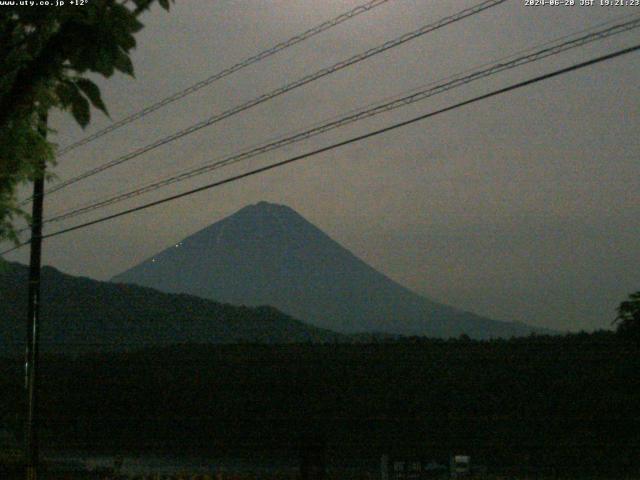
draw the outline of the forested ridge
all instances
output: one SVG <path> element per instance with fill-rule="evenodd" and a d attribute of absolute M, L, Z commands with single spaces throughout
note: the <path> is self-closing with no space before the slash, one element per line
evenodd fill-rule
<path fill-rule="evenodd" d="M 440 459 L 453 451 L 471 453 L 477 461 L 493 467 L 509 465 L 595 471 L 618 471 L 636 468 L 640 444 L 640 384 L 637 380 L 640 357 L 637 343 L 608 332 L 557 337 L 537 336 L 519 339 L 484 341 L 414 338 L 367 344 L 223 345 L 187 345 L 116 354 L 98 354 L 72 357 L 46 356 L 43 360 L 42 414 L 45 448 L 121 451 L 222 452 L 286 450 L 296 451 L 301 441 L 311 438 L 323 444 L 331 456 L 375 456 L 388 451 L 409 452 Z M 19 429 L 21 378 L 20 360 L 2 360 L 0 399 L 4 422 Z"/>
<path fill-rule="evenodd" d="M 327 330 L 308 325 L 269 306 L 249 307 L 221 303 L 183 294 L 169 294 L 138 286 L 96 281 L 88 278 L 70 276 L 50 267 L 44 267 L 42 271 L 41 348 L 48 353 L 106 351 L 128 351 L 150 346 L 198 342 L 205 343 L 230 343 L 245 342 L 278 343 L 333 340 L 344 337 Z M 24 265 L 0 261 L 0 355 L 18 355 L 24 350 L 28 268 Z"/>

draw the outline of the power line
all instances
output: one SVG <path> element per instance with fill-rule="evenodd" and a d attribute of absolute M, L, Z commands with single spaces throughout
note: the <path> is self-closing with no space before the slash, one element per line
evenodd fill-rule
<path fill-rule="evenodd" d="M 408 33 L 328 67 L 322 69 L 253 99 L 245 103 L 218 114 L 133 151 L 127 154 L 60 183 L 52 187 L 44 193 L 48 195 L 97 174 L 131 160 L 143 154 L 207 127 L 302 86 L 329 75 L 410 41 L 414 39 L 503 3 L 509 0 L 486 0 L 474 6 Z M 19 204 L 23 205 L 31 199 L 28 198 Z"/>
<path fill-rule="evenodd" d="M 576 39 L 577 35 L 588 33 L 631 17 L 627 15 L 621 15 L 602 23 L 596 24 L 588 28 L 573 32 L 525 49 L 520 50 L 508 55 L 473 67 L 422 86 L 405 92 L 399 95 L 389 96 L 376 102 L 342 113 L 312 124 L 303 129 L 299 129 L 284 135 L 279 135 L 266 140 L 267 144 L 278 142 L 346 117 L 353 114 L 362 112 L 381 105 L 390 101 L 394 101 L 401 97 L 408 96 L 424 90 L 425 88 L 437 85 L 446 81 L 454 80 L 464 75 L 470 74 L 480 69 L 500 62 L 511 61 L 521 55 L 534 52 L 539 49 L 572 38 Z M 186 170 L 180 170 L 165 176 L 151 183 L 132 190 L 122 190 L 114 194 L 103 196 L 99 199 L 84 204 L 79 206 L 67 209 L 44 222 L 62 221 L 61 217 L 79 210 L 84 210 L 78 213 L 85 213 L 85 208 L 93 207 L 98 202 L 101 206 L 107 202 L 111 204 L 119 201 L 123 197 L 139 190 L 146 190 L 140 194 L 147 193 L 147 188 L 151 188 L 160 182 L 169 181 L 183 174 L 190 172 L 195 172 L 201 168 L 212 167 L 206 171 L 216 170 L 213 167 L 227 159 L 220 159 L 213 162 L 207 162 L 199 167 Z M 265 144 L 255 144 L 249 147 L 250 151 L 266 146 Z M 611 32 L 612 35 L 623 32 Z M 21 229 L 19 234 L 27 229 Z"/>
<path fill-rule="evenodd" d="M 187 191 L 103 217 L 41 236 L 44 239 L 54 237 L 130 214 L 214 188 L 274 169 L 344 146 L 370 138 L 456 109 L 536 83 L 615 58 L 640 50 L 640 44 L 605 55 L 526 80 L 449 106 L 438 110 L 361 135 L 278 162 L 218 181 Z M 3 255 L 30 243 L 29 240 L 0 253 Z"/>
<path fill-rule="evenodd" d="M 598 31 L 518 57 L 511 56 L 509 61 L 499 61 L 487 68 L 481 68 L 468 75 L 453 76 L 451 80 L 425 89 L 414 91 L 409 95 L 351 113 L 337 119 L 289 136 L 284 137 L 199 167 L 193 168 L 103 200 L 63 212 L 46 220 L 45 224 L 64 220 L 157 190 L 166 186 L 195 177 L 267 152 L 272 151 L 355 122 L 397 109 L 495 74 L 530 63 L 618 34 L 640 27 L 640 17 L 633 20 Z"/>
<path fill-rule="evenodd" d="M 277 44 L 265 50 L 190 86 L 136 112 L 88 136 L 60 149 L 57 153 L 58 158 L 81 146 L 85 145 L 99 138 L 185 97 L 219 80 L 253 64 L 261 61 L 279 52 L 304 41 L 316 35 L 390 1 L 391 0 L 372 0 L 322 23 L 306 31 Z"/>

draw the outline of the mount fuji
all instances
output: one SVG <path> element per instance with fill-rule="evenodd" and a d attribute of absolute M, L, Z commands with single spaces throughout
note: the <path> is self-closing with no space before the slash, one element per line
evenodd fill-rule
<path fill-rule="evenodd" d="M 521 323 L 493 320 L 439 303 L 409 290 L 368 265 L 289 207 L 265 202 L 246 207 L 194 234 L 113 278 L 112 282 L 136 284 L 170 293 L 184 293 L 222 302 L 251 306 L 269 305 L 309 324 L 343 333 L 378 333 L 440 337 L 451 337 L 463 334 L 480 339 L 499 337 L 523 336 L 544 331 Z"/>

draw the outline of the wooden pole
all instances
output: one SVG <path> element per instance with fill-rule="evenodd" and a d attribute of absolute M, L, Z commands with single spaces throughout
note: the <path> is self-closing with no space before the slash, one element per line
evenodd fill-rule
<path fill-rule="evenodd" d="M 36 480 L 39 460 L 38 425 L 38 376 L 40 317 L 40 281 L 44 190 L 45 162 L 42 161 L 38 174 L 34 180 L 32 214 L 28 292 L 27 344 L 25 354 L 25 383 L 27 398 L 27 406 L 25 430 L 25 446 L 26 476 L 27 480 Z M 44 113 L 40 119 L 39 131 L 46 138 L 47 124 L 47 117 Z"/>

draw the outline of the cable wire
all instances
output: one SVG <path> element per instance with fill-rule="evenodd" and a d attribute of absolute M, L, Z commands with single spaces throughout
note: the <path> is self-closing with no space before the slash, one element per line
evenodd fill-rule
<path fill-rule="evenodd" d="M 415 30 L 328 67 L 322 69 L 253 99 L 249 101 L 206 119 L 145 146 L 139 148 L 127 154 L 60 183 L 45 191 L 45 195 L 51 194 L 87 178 L 129 161 L 155 149 L 179 139 L 265 102 L 357 63 L 396 47 L 424 35 L 503 3 L 509 0 L 485 0 L 485 1 Z M 32 198 L 27 198 L 18 205 L 26 204 Z"/>
<path fill-rule="evenodd" d="M 81 146 L 85 145 L 99 138 L 185 97 L 207 86 L 240 70 L 265 59 L 279 52 L 302 42 L 316 35 L 390 1 L 391 0 L 372 0 L 338 16 L 322 23 L 306 31 L 277 44 L 257 54 L 239 62 L 215 74 L 138 111 L 88 136 L 60 149 L 57 153 L 58 158 Z"/>
<path fill-rule="evenodd" d="M 387 97 L 368 104 L 311 124 L 303 129 L 298 129 L 293 132 L 268 138 L 265 143 L 272 143 L 286 139 L 350 115 L 364 111 L 380 105 L 421 91 L 427 88 L 468 74 L 496 63 L 514 59 L 520 55 L 533 52 L 544 47 L 587 33 L 629 18 L 629 15 L 621 15 L 609 20 L 556 38 L 529 48 L 519 50 L 513 53 L 473 67 L 422 86 L 406 91 L 401 94 Z M 118 202 L 121 196 L 128 195 L 134 191 L 125 189 L 114 194 L 104 195 L 98 199 L 83 204 L 79 206 L 67 209 L 50 217 L 46 222 L 58 221 L 63 215 L 90 207 L 97 203 L 109 202 L 109 204 Z M 196 170 L 192 168 L 188 170 L 178 170 L 162 177 L 149 184 L 136 188 L 135 191 L 152 187 L 159 183 L 173 178 L 187 172 Z M 222 160 L 218 159 L 214 162 L 207 162 L 198 168 L 212 166 Z M 248 150 L 252 150 L 265 146 L 264 143 L 251 145 Z M 21 233 L 29 229 L 25 228 L 17 232 Z"/>
<path fill-rule="evenodd" d="M 160 189 L 171 184 L 186 180 L 253 157 L 290 145 L 364 119 L 394 110 L 448 91 L 489 76 L 547 58 L 554 55 L 640 27 L 640 16 L 630 21 L 571 40 L 518 57 L 512 58 L 507 62 L 499 61 L 487 68 L 481 68 L 470 74 L 454 76 L 450 80 L 422 90 L 414 91 L 410 94 L 372 107 L 363 109 L 304 131 L 273 141 L 201 166 L 184 171 L 126 192 L 117 194 L 103 200 L 63 212 L 44 221 L 45 224 L 64 220 Z"/>
<path fill-rule="evenodd" d="M 230 183 L 274 169 L 329 151 L 407 126 L 450 111 L 472 104 L 552 78 L 640 50 L 640 43 L 633 46 L 604 55 L 520 82 L 472 98 L 380 129 L 298 155 L 276 163 L 265 166 L 193 189 L 90 221 L 50 233 L 42 236 L 42 239 L 50 238 L 108 221 L 140 211 Z M 2 252 L 0 256 L 15 250 L 30 243 L 31 239 Z"/>

